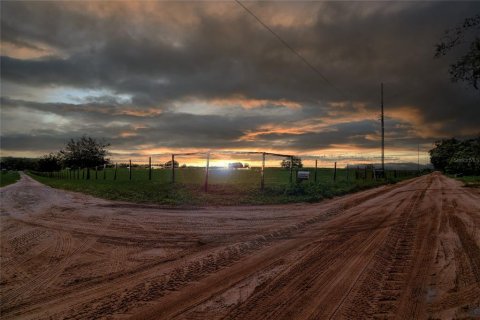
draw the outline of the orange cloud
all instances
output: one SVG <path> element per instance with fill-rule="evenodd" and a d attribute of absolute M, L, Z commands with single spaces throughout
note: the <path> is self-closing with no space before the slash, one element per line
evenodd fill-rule
<path fill-rule="evenodd" d="M 238 95 L 230 98 L 219 99 L 215 99 L 208 101 L 208 103 L 218 107 L 226 106 L 230 107 L 235 106 L 240 106 L 245 109 L 251 109 L 264 107 L 270 105 L 281 107 L 285 107 L 291 109 L 299 109 L 302 107 L 299 103 L 291 101 L 284 99 L 273 100 L 263 99 L 249 99 L 242 95 Z"/>
<path fill-rule="evenodd" d="M 12 43 L 7 41 L 1 41 L 0 48 L 1 46 L 1 56 L 8 56 L 12 58 L 21 59 L 35 59 L 42 58 L 50 56 L 64 56 L 61 52 L 54 48 L 40 43 L 32 43 L 28 45 L 24 45 Z"/>

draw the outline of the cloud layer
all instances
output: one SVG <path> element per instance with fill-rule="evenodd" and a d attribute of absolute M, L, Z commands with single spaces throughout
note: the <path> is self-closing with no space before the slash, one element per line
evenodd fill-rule
<path fill-rule="evenodd" d="M 43 2 L 2 2 L 2 50 L 1 67 L 2 89 L 2 155 L 34 155 L 56 150 L 69 138 L 87 134 L 110 141 L 114 151 L 125 154 L 159 150 L 205 150 L 209 149 L 250 150 L 272 150 L 316 154 L 328 152 L 370 152 L 378 147 L 379 82 L 385 82 L 388 150 L 395 153 L 414 149 L 420 143 L 427 147 L 433 140 L 446 136 L 470 136 L 478 133 L 480 93 L 464 85 L 451 83 L 448 78 L 448 65 L 456 56 L 434 59 L 434 47 L 446 29 L 454 27 L 480 9 L 480 3 L 341 2 L 303 3 L 244 3 L 335 85 L 330 85 L 304 64 L 235 2 L 204 3 L 192 2 Z"/>

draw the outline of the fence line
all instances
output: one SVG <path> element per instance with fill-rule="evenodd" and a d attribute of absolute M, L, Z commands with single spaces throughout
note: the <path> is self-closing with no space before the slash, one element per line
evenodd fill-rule
<path fill-rule="evenodd" d="M 181 157 L 188 157 L 201 155 L 205 157 L 205 172 L 203 180 L 204 187 L 204 191 L 208 192 L 212 155 L 216 154 L 223 155 L 261 155 L 260 180 L 260 189 L 264 190 L 265 186 L 266 168 L 266 157 L 269 156 L 285 158 L 289 160 L 289 167 L 285 168 L 289 170 L 289 184 L 300 183 L 298 171 L 307 171 L 307 178 L 311 172 L 311 168 L 298 168 L 294 166 L 294 159 L 299 157 L 292 155 L 267 152 L 249 151 L 244 152 L 234 151 L 217 151 L 214 152 L 176 153 L 170 154 L 171 160 L 163 163 L 163 169 L 167 170 L 171 170 L 170 180 L 171 184 L 176 184 L 176 171 L 180 169 L 180 164 L 175 160 Z M 119 165 L 116 161 L 115 164 L 99 166 L 83 168 L 67 168 L 61 171 L 53 172 L 32 172 L 36 175 L 60 179 L 91 180 L 90 169 L 95 170 L 95 180 L 99 180 L 99 169 L 103 174 L 103 180 L 108 180 L 107 169 L 113 168 L 113 181 L 119 180 Z M 358 164 L 354 172 L 354 181 L 364 180 L 362 181 L 392 178 L 396 179 L 401 176 L 410 175 L 416 170 L 390 170 L 380 171 L 372 164 L 363 164 L 363 171 Z M 130 158 L 127 164 L 121 162 L 120 167 L 128 167 L 128 181 L 134 180 L 138 173 L 133 174 L 134 167 L 144 167 L 147 171 L 149 181 L 154 180 L 152 162 L 152 157 L 148 156 L 148 164 L 134 164 Z M 333 162 L 333 173 L 332 180 L 335 184 L 338 178 L 337 161 Z M 314 168 L 314 182 L 318 184 L 318 169 L 318 158 L 316 158 Z M 350 174 L 350 167 L 348 163 L 344 169 L 347 183 L 351 183 Z M 297 171 L 297 179 L 294 179 L 294 171 Z M 256 167 L 249 167 L 249 169 L 255 170 Z"/>

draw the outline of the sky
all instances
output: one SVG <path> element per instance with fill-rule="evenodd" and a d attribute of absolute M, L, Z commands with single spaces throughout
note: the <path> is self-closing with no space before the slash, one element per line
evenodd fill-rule
<path fill-rule="evenodd" d="M 96 1 L 19 2 L 1 1 L 1 156 L 39 156 L 61 149 L 69 139 L 87 135 L 109 142 L 111 160 L 132 159 L 145 162 L 148 156 L 160 159 L 170 153 L 218 151 L 265 151 L 299 155 L 318 155 L 329 161 L 337 158 L 343 161 L 380 161 L 380 83 L 384 83 L 386 162 L 416 161 L 419 146 L 424 156 L 435 140 L 447 137 L 467 138 L 480 134 L 480 91 L 464 83 L 452 83 L 449 78 L 448 66 L 462 53 L 462 47 L 442 58 L 435 58 L 435 44 L 442 40 L 446 30 L 461 25 L 464 19 L 480 12 L 480 2 L 241 2 L 319 72 L 314 71 L 235 1 L 210 2 Z"/>

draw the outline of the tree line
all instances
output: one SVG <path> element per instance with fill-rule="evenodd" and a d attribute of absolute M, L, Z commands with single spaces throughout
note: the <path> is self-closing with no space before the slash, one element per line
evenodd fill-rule
<path fill-rule="evenodd" d="M 61 170 L 63 168 L 77 169 L 88 168 L 92 168 L 105 165 L 109 163 L 107 156 L 108 152 L 107 148 L 110 144 L 87 136 L 83 136 L 77 139 L 70 139 L 67 143 L 64 148 L 57 152 L 47 154 L 38 159 L 6 157 L 1 159 L 0 168 L 8 170 L 32 170 L 46 172 L 52 172 Z"/>
<path fill-rule="evenodd" d="M 435 147 L 429 151 L 430 155 L 431 161 L 435 169 L 451 174 L 466 175 L 480 175 L 480 136 L 476 138 L 463 140 L 459 140 L 454 138 L 448 139 L 444 139 L 435 143 Z"/>

